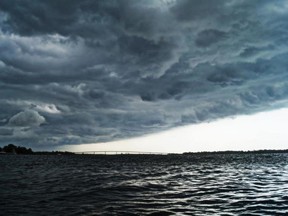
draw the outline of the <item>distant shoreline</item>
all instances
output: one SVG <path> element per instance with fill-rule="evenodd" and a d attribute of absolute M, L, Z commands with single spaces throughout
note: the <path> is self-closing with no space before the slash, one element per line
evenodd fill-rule
<path fill-rule="evenodd" d="M 69 152 L 65 151 L 65 152 L 58 151 L 46 152 L 34 152 L 30 154 L 19 154 L 0 152 L 0 155 L 43 155 L 41 156 L 50 155 L 56 155 L 60 156 L 65 155 L 90 156 L 101 156 L 105 157 L 114 156 L 164 156 L 163 157 L 167 156 L 171 156 L 176 155 L 174 156 L 189 155 L 219 155 L 240 154 L 263 154 L 284 153 L 288 153 L 288 150 L 254 150 L 252 151 L 216 151 L 194 152 L 174 153 L 161 154 L 153 153 L 149 154 L 143 153 L 145 154 L 139 153 L 126 153 L 118 154 L 114 153 L 104 154 L 91 154 L 75 152 Z"/>
<path fill-rule="evenodd" d="M 105 156 L 116 155 L 197 155 L 230 154 L 251 154 L 284 153 L 288 153 L 288 149 L 282 149 L 278 150 L 272 149 L 250 150 L 244 150 L 246 151 L 239 150 L 233 151 L 235 150 L 217 151 L 208 151 L 194 152 L 172 153 L 149 152 L 127 151 L 94 151 L 80 152 L 58 151 L 35 151 L 35 152 L 30 148 L 28 149 L 24 147 L 18 146 L 13 145 L 15 144 L 9 144 L 9 145 L 2 147 L 0 147 L 0 155 L 93 155 L 97 156 L 101 155 Z"/>
<path fill-rule="evenodd" d="M 288 149 L 277 150 L 273 150 L 264 149 L 260 150 L 251 150 L 243 151 L 239 150 L 233 151 L 234 150 L 220 151 L 209 151 L 193 152 L 185 152 L 181 154 L 183 154 L 187 155 L 192 154 L 247 154 L 251 153 L 255 154 L 255 153 L 259 154 L 268 153 L 288 153 Z"/>

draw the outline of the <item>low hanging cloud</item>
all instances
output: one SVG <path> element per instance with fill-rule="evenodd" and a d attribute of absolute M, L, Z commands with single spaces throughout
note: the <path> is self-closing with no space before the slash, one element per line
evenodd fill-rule
<path fill-rule="evenodd" d="M 28 127 L 39 126 L 45 122 L 45 118 L 43 116 L 39 115 L 39 113 L 33 110 L 25 110 L 13 116 L 9 119 L 8 125 L 14 127 Z"/>
<path fill-rule="evenodd" d="M 287 2 L 283 0 L 276 1 L 260 0 L 251 1 L 227 0 L 220 1 L 196 0 L 157 0 L 153 1 L 111 0 L 100 1 L 84 0 L 80 1 L 68 0 L 0 0 L 0 85 L 1 89 L 0 106 L 0 142 L 4 144 L 8 142 L 39 146 L 104 142 L 138 136 L 157 132 L 182 125 L 193 124 L 244 114 L 249 114 L 287 106 L 288 92 L 288 69 Z"/>

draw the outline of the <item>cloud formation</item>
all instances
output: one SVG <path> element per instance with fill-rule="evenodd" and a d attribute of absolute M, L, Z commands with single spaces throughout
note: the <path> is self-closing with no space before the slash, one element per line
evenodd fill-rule
<path fill-rule="evenodd" d="M 263 0 L 248 1 L 169 0 L 148 1 L 116 0 L 99 1 L 85 0 L 81 1 L 67 0 L 0 0 L 0 84 L 1 88 L 0 109 L 0 141 L 39 146 L 102 142 L 138 136 L 163 130 L 182 125 L 199 123 L 242 114 L 248 114 L 287 106 L 288 90 L 287 60 L 288 55 L 287 30 L 287 2 L 283 0 L 275 2 Z"/>
<path fill-rule="evenodd" d="M 28 127 L 39 126 L 43 123 L 45 122 L 45 118 L 38 113 L 37 111 L 31 110 L 25 110 L 13 116 L 9 119 L 8 125 L 14 127 Z"/>

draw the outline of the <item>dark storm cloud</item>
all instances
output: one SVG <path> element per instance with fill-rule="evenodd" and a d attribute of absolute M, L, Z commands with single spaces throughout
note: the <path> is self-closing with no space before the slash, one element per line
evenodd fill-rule
<path fill-rule="evenodd" d="M 181 125 L 199 123 L 241 114 L 248 114 L 282 107 L 287 105 L 288 89 L 287 72 L 288 66 L 287 5 L 286 1 L 242 1 L 166 0 L 152 1 L 108 0 L 99 1 L 85 0 L 81 1 L 67 0 L 0 0 L 0 138 L 2 143 L 11 142 L 22 144 L 51 146 L 55 145 L 100 142 L 127 138 L 160 131 Z"/>
<path fill-rule="evenodd" d="M 176 2 L 178 3 L 171 7 L 171 11 L 172 11 L 177 19 L 188 22 L 197 20 L 210 19 L 210 15 L 211 16 L 224 12 L 220 10 L 225 6 L 227 2 L 226 0 L 220 1 L 216 1 L 204 0 L 200 1 L 182 0 L 183 1 L 178 1 Z"/>
<path fill-rule="evenodd" d="M 216 43 L 225 37 L 225 32 L 220 31 L 212 29 L 206 29 L 208 30 L 201 31 L 197 36 L 195 41 L 197 46 L 204 47 L 206 47 L 214 43 Z"/>

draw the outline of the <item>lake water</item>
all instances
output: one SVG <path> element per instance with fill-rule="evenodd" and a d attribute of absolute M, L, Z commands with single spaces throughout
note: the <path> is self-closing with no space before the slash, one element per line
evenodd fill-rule
<path fill-rule="evenodd" d="M 14 155 L 0 155 L 0 215 L 6 216 L 15 215 L 123 215 L 288 215 L 288 153 L 274 154 L 237 154 L 195 155 L 122 155 L 109 156 L 75 155 L 60 156 Z"/>

